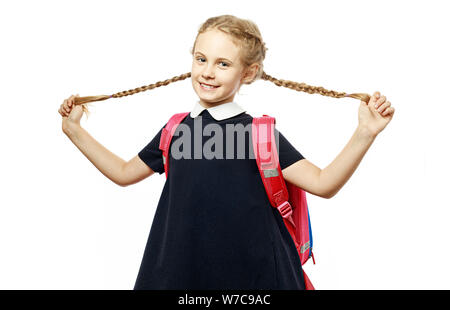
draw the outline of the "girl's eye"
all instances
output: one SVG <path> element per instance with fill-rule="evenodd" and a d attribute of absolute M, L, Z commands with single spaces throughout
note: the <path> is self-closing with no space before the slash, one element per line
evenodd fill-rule
<path fill-rule="evenodd" d="M 228 67 L 229 66 L 228 63 L 224 62 L 220 62 L 220 64 L 223 64 L 223 67 Z M 197 60 L 201 62 L 204 62 L 205 59 L 202 57 L 198 57 Z"/>

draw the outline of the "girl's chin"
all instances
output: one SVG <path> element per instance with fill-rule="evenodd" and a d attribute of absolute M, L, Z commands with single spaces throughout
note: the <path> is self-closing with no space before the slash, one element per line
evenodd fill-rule
<path fill-rule="evenodd" d="M 200 85 L 199 90 L 202 94 L 216 94 L 220 88 L 221 87 L 219 87 L 212 89 L 205 89 L 201 86 Z"/>
<path fill-rule="evenodd" d="M 222 96 L 214 91 L 210 92 L 202 90 L 199 90 L 197 93 L 198 96 L 203 99 L 204 97 L 206 102 L 206 100 L 214 100 L 216 98 L 222 97 Z"/>
<path fill-rule="evenodd" d="M 214 105 L 218 103 L 223 101 L 223 98 L 219 97 L 214 97 L 202 96 L 197 97 L 204 103 L 208 105 Z"/>

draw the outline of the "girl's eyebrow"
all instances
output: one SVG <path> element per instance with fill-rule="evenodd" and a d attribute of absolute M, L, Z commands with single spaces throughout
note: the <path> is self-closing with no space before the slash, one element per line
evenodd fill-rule
<path fill-rule="evenodd" d="M 226 58 L 222 57 L 221 57 L 217 59 L 220 60 L 225 60 L 231 63 L 234 63 L 232 61 Z M 199 54 L 203 56 L 205 56 L 203 53 L 199 52 L 195 52 L 195 54 Z"/>

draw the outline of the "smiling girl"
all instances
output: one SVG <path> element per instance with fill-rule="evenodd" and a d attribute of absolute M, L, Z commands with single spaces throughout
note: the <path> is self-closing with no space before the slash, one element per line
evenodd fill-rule
<path fill-rule="evenodd" d="M 162 82 L 108 96 L 85 97 L 71 96 L 63 102 L 59 110 L 62 117 L 62 129 L 67 136 L 101 173 L 120 186 L 127 186 L 138 182 L 157 172 L 164 173 L 162 153 L 159 147 L 163 126 L 150 142 L 131 160 L 126 161 L 111 152 L 94 139 L 80 124 L 85 102 L 117 98 L 154 88 L 191 77 L 193 88 L 199 99 L 174 133 L 173 149 L 180 137 L 204 147 L 209 140 L 194 141 L 194 126 L 200 119 L 202 132 L 213 126 L 221 130 L 214 130 L 216 140 L 214 152 L 234 155 L 231 160 L 226 156 L 210 159 L 183 144 L 183 149 L 189 156 L 169 157 L 170 170 L 157 207 L 134 289 L 304 289 L 305 285 L 298 253 L 278 211 L 270 205 L 252 152 L 250 132 L 241 143 L 225 143 L 235 132 L 229 130 L 229 126 L 246 128 L 254 118 L 235 102 L 235 95 L 243 84 L 250 84 L 259 79 L 270 81 L 277 85 L 301 91 L 339 98 L 349 97 L 361 99 L 358 116 L 358 126 L 346 146 L 326 168 L 321 169 L 308 160 L 275 128 L 280 165 L 284 179 L 314 195 L 325 198 L 332 198 L 349 179 L 376 137 L 392 119 L 395 110 L 378 91 L 372 97 L 364 94 L 347 94 L 295 82 L 275 79 L 262 71 L 266 49 L 258 28 L 253 22 L 228 15 L 209 18 L 200 28 L 192 49 L 193 60 L 191 72 Z M 247 150 L 243 159 L 235 154 L 241 149 Z"/>

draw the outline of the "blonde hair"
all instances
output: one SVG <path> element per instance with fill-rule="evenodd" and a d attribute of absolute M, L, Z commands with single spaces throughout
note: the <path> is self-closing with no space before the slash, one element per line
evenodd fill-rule
<path fill-rule="evenodd" d="M 320 86 L 311 86 L 304 83 L 299 83 L 287 80 L 278 79 L 266 74 L 263 70 L 263 62 L 267 49 L 257 26 L 254 22 L 236 17 L 232 15 L 222 15 L 207 19 L 199 28 L 191 53 L 193 55 L 198 36 L 203 33 L 209 30 L 216 29 L 228 34 L 236 45 L 240 47 L 241 55 L 241 61 L 245 68 L 257 62 L 258 66 L 258 70 L 253 80 L 244 83 L 250 84 L 259 79 L 270 81 L 276 85 L 311 94 L 318 94 L 335 98 L 340 98 L 349 97 L 368 102 L 371 96 L 364 93 L 355 93 L 349 94 L 326 89 Z M 80 97 L 75 97 L 74 104 L 83 104 L 83 111 L 88 112 L 85 103 L 105 100 L 111 98 L 118 98 L 131 95 L 165 85 L 191 77 L 190 72 L 163 81 L 129 90 L 119 92 L 111 95 L 107 95 Z"/>

